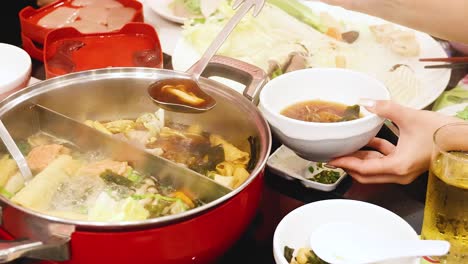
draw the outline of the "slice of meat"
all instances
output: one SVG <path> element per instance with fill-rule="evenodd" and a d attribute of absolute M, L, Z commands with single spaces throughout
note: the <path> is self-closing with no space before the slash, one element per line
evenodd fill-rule
<path fill-rule="evenodd" d="M 133 144 L 143 149 L 148 142 L 151 137 L 151 134 L 147 131 L 135 130 L 131 130 L 127 132 L 126 131 L 125 135 L 128 141 Z"/>
<path fill-rule="evenodd" d="M 29 153 L 27 157 L 27 161 L 29 166 L 31 170 L 36 172 L 41 171 L 44 169 L 54 160 L 61 154 L 69 154 L 70 150 L 62 145 L 56 144 L 49 144 L 47 145 L 42 145 L 34 147 Z"/>
<path fill-rule="evenodd" d="M 289 65 L 287 65 L 286 69 L 284 72 L 286 73 L 295 71 L 307 68 L 307 55 L 299 52 L 294 52 L 290 54 L 290 60 Z"/>
<path fill-rule="evenodd" d="M 105 25 L 107 24 L 107 21 L 109 9 L 105 8 L 106 7 L 94 6 L 85 6 L 87 7 L 80 8 L 78 12 L 78 17 L 82 20 L 88 21 L 93 23 Z"/>
<path fill-rule="evenodd" d="M 71 23 L 77 19 L 78 15 L 78 9 L 74 8 L 66 7 L 60 7 L 55 10 L 51 12 L 43 17 L 38 21 L 38 25 L 47 28 L 58 28 L 63 27 L 70 23 Z"/>
<path fill-rule="evenodd" d="M 77 20 L 67 25 L 75 28 L 82 33 L 96 33 L 105 32 L 109 31 L 107 27 L 105 25 L 85 20 Z"/>
<path fill-rule="evenodd" d="M 98 176 L 102 173 L 107 170 L 110 170 L 117 174 L 122 175 L 126 172 L 128 166 L 127 162 L 121 162 L 108 159 L 98 161 L 89 163 L 85 165 L 81 168 L 77 174 L 81 175 Z"/>
<path fill-rule="evenodd" d="M 418 56 L 420 52 L 420 47 L 415 35 L 413 32 L 404 31 L 398 30 L 399 31 L 393 32 L 390 36 L 391 40 L 392 40 L 389 46 L 391 50 L 403 56 L 408 57 Z"/>
<path fill-rule="evenodd" d="M 120 8 L 113 8 L 109 10 L 109 13 L 107 23 L 108 28 L 110 31 L 117 30 L 124 26 L 126 23 L 131 22 L 136 11 L 135 9 L 127 7 L 124 7 Z"/>
<path fill-rule="evenodd" d="M 113 0 L 73 0 L 72 3 L 73 6 L 78 6 L 82 7 L 89 6 L 94 6 L 108 8 L 116 8 L 123 7 L 123 6 L 119 1 Z"/>

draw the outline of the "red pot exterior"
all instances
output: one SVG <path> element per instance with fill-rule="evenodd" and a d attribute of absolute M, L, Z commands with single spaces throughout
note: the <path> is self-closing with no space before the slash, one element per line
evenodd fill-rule
<path fill-rule="evenodd" d="M 202 263 L 213 263 L 229 249 L 244 233 L 256 214 L 259 204 L 263 187 L 263 171 L 243 190 L 231 199 L 217 207 L 194 218 L 178 223 L 167 226 L 138 231 L 122 232 L 87 232 L 77 231 L 73 233 L 71 241 L 71 260 L 64 263 L 71 264 L 100 264 L 104 263 L 123 264 L 148 264 L 163 263 L 167 264 Z"/>

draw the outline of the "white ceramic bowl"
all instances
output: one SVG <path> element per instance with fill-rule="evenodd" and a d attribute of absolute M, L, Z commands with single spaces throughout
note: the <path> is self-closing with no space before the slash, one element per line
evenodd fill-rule
<path fill-rule="evenodd" d="M 8 95 L 26 86 L 30 78 L 32 65 L 31 59 L 28 53 L 22 49 L 16 46 L 4 43 L 0 43 L 0 98 L 6 97 Z"/>
<path fill-rule="evenodd" d="M 412 227 L 403 219 L 394 213 L 382 207 L 369 203 L 353 200 L 335 199 L 324 200 L 307 204 L 295 209 L 285 216 L 278 225 L 274 233 L 273 244 L 274 257 L 277 264 L 289 264 L 283 255 L 284 247 L 287 246 L 296 249 L 303 247 L 309 247 L 309 239 L 312 232 L 321 225 L 336 221 L 341 222 L 349 222 L 361 225 L 367 229 L 374 230 L 377 235 L 382 239 L 395 240 L 399 239 L 406 240 L 419 240 L 418 235 Z M 419 263 L 419 258 L 407 258 L 403 259 L 396 259 L 391 261 L 381 262 L 387 264 L 415 264 Z"/>
<path fill-rule="evenodd" d="M 351 121 L 332 123 L 307 122 L 289 118 L 279 114 L 282 110 L 291 105 L 300 102 L 317 99 L 336 102 L 351 105 L 357 104 L 358 100 L 362 98 L 386 100 L 390 99 L 390 94 L 387 89 L 380 81 L 366 74 L 350 70 L 334 68 L 312 68 L 292 72 L 282 75 L 268 82 L 262 90 L 260 97 L 259 109 L 268 121 L 272 130 L 283 143 L 303 158 L 314 161 L 327 161 L 333 158 L 353 153 L 367 144 L 378 132 L 382 126 L 384 119 L 360 107 L 364 117 Z"/>

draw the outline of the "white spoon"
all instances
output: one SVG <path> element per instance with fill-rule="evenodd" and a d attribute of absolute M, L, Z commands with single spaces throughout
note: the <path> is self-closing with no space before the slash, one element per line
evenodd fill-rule
<path fill-rule="evenodd" d="M 310 241 L 311 248 L 318 257 L 327 262 L 335 264 L 360 264 L 371 263 L 400 258 L 430 256 L 440 256 L 448 253 L 450 246 L 449 242 L 441 240 L 387 240 L 379 239 L 379 234 L 372 232 L 372 230 L 358 224 L 347 222 L 332 222 L 319 227 L 311 234 Z"/>

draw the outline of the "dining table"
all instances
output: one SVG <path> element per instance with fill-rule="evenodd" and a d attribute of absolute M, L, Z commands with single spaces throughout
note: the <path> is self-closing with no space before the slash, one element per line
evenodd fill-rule
<path fill-rule="evenodd" d="M 266 167 L 263 192 L 261 202 L 257 214 L 246 231 L 230 250 L 219 259 L 218 263 L 222 264 L 247 263 L 261 263 L 266 264 L 275 263 L 273 256 L 273 237 L 277 224 L 291 211 L 303 205 L 313 202 L 328 199 L 350 199 L 368 202 L 385 208 L 397 214 L 409 223 L 416 232 L 420 233 L 422 224 L 427 181 L 427 172 L 423 174 L 411 183 L 406 185 L 394 184 L 361 184 L 348 175 L 333 191 L 322 191 L 304 186 L 297 180 L 293 180 L 282 177 Z M 158 15 L 145 4 L 145 0 L 139 0 L 143 3 L 145 22 L 154 26 L 159 36 L 164 54 L 164 68 L 172 69 L 171 57 L 182 30 L 181 25 L 166 20 Z M 46 79 L 43 62 L 33 59 L 32 77 L 30 83 Z M 458 83 L 468 73 L 468 69 L 452 69 L 451 79 L 445 90 L 453 89 Z M 18 22 L 16 28 L 12 28 L 9 39 L 3 38 L 2 42 L 7 42 L 22 47 L 18 37 L 20 30 Z M 396 144 L 399 139 L 384 125 L 377 136 Z M 451 57 L 459 55 L 443 40 L 437 39 Z M 272 153 L 281 146 L 281 142 L 273 135 Z M 14 263 L 38 263 L 38 261 L 22 259 Z M 431 109 L 431 105 L 427 109 Z"/>

